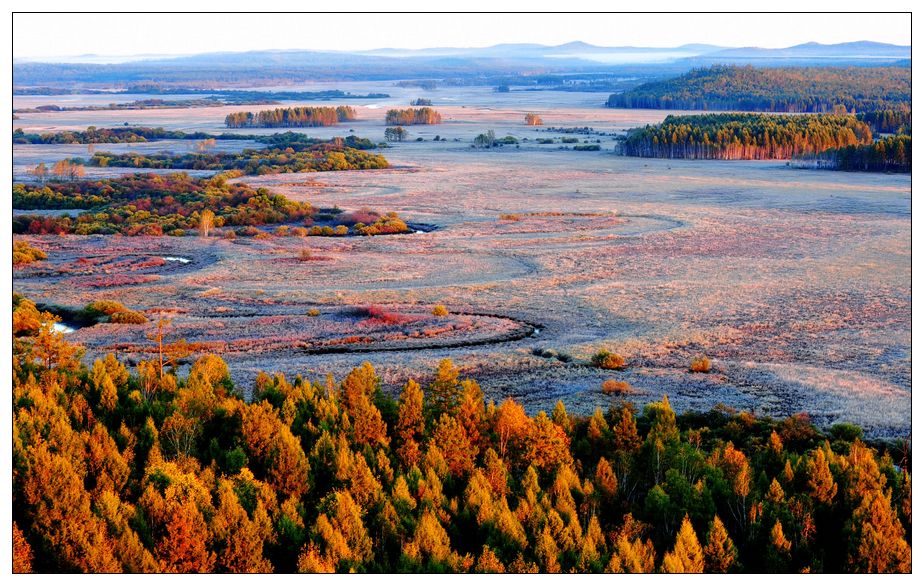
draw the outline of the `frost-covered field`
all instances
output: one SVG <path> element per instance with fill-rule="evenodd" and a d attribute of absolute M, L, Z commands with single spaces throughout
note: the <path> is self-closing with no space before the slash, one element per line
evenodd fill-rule
<path fill-rule="evenodd" d="M 374 363 L 388 390 L 395 390 L 410 376 L 427 379 L 440 358 L 449 357 L 480 382 L 490 398 L 515 396 L 535 412 L 562 399 L 570 410 L 586 413 L 622 399 L 601 393 L 600 382 L 612 377 L 632 383 L 636 393 L 626 397 L 641 404 L 668 394 L 677 409 L 708 409 L 717 403 L 777 416 L 806 411 L 822 426 L 839 421 L 859 422 L 873 436 L 898 436 L 910 433 L 910 176 L 787 169 L 781 162 L 704 162 L 633 159 L 614 156 L 609 137 L 601 137 L 602 152 L 575 152 L 533 140 L 564 135 L 524 127 L 523 112 L 538 111 L 550 126 L 589 125 L 606 133 L 660 119 L 664 112 L 599 109 L 603 94 L 492 93 L 486 89 L 411 90 L 366 84 L 347 91 L 386 91 L 395 97 L 361 108 L 355 134 L 381 141 L 383 108 L 430 96 L 446 121 L 440 126 L 409 128 L 422 142 L 407 142 L 385 151 L 392 170 L 247 177 L 241 180 L 319 205 L 396 211 L 410 221 L 438 225 L 437 231 L 403 236 L 340 239 L 275 237 L 266 240 L 177 238 L 38 237 L 50 260 L 15 273 L 15 289 L 38 300 L 75 306 L 99 298 L 114 298 L 133 308 L 173 318 L 177 333 L 191 340 L 250 339 L 259 350 L 225 355 L 237 381 L 248 387 L 260 369 L 322 378 L 328 371 L 340 375 L 365 360 Z M 221 129 L 223 109 L 25 114 L 15 124 L 26 129 L 113 124 L 107 116 L 133 116 L 132 123 L 193 130 Z M 144 326 L 100 326 L 68 335 L 89 344 L 90 357 L 112 345 L 141 343 Z M 347 309 L 372 305 L 417 317 L 413 328 L 433 334 L 426 344 L 399 332 L 403 328 L 350 318 Z M 301 345 L 323 337 L 365 336 L 376 338 L 362 353 L 312 354 Z M 475 134 L 490 129 L 531 141 L 485 152 L 468 146 Z M 630 368 L 617 374 L 587 366 L 590 355 L 603 346 L 627 356 Z M 689 360 L 701 353 L 714 359 L 710 374 L 688 374 Z M 453 313 L 443 329 L 427 312 L 440 302 Z M 527 337 L 503 337 L 523 324 L 542 326 Z M 16 147 L 16 163 L 35 161 L 35 154 Z M 319 322 L 303 316 L 310 307 L 324 309 Z M 302 248 L 310 248 L 319 261 L 298 261 Z M 432 340 L 479 342 L 475 345 L 432 345 Z M 341 127 L 310 134 L 344 134 Z M 222 310 L 235 317 L 216 325 Z M 183 257 L 192 262 L 159 261 L 165 257 Z"/>

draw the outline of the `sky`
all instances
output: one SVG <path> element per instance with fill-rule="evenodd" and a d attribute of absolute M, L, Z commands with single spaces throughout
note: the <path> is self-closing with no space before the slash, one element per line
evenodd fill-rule
<path fill-rule="evenodd" d="M 221 51 L 280 50 L 367 50 L 379 48 L 483 47 L 503 43 L 532 43 L 555 45 L 576 41 L 605 46 L 673 47 L 689 43 L 702 43 L 733 47 L 756 46 L 769 48 L 786 47 L 806 42 L 834 43 L 864 40 L 911 45 L 911 17 L 907 14 L 484 14 L 146 14 L 17 14 L 13 18 L 13 58 L 26 59 L 85 56 L 182 55 Z"/>

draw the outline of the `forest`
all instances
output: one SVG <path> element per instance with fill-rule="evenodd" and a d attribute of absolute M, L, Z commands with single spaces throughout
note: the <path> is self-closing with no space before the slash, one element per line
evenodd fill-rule
<path fill-rule="evenodd" d="M 870 145 L 851 145 L 826 151 L 816 156 L 810 157 L 811 160 L 818 161 L 838 170 L 855 171 L 888 172 L 911 172 L 911 136 L 905 135 L 897 135 L 881 139 Z"/>
<path fill-rule="evenodd" d="M 911 135 L 911 113 L 910 108 L 906 108 L 891 110 L 881 110 L 861 113 L 857 115 L 858 119 L 868 124 L 873 132 L 877 134 L 881 133 L 900 134 Z"/>
<path fill-rule="evenodd" d="M 635 88 L 609 97 L 606 106 L 618 108 L 690 109 L 695 110 L 746 110 L 750 111 L 832 113 L 840 106 L 851 112 L 863 112 L 909 108 L 911 100 L 911 69 L 905 67 L 766 67 L 716 65 L 711 67 L 695 69 L 676 78 L 646 83 Z"/>
<path fill-rule="evenodd" d="M 236 112 L 228 114 L 225 119 L 226 126 L 230 128 L 263 128 L 322 127 L 333 126 L 341 122 L 354 120 L 356 116 L 355 110 L 352 106 L 322 107 L 306 107 L 297 107 L 280 108 L 255 112 Z"/>
<path fill-rule="evenodd" d="M 262 149 L 245 149 L 240 152 L 205 152 L 140 154 L 132 152 L 119 154 L 108 152 L 95 153 L 89 160 L 74 159 L 70 162 L 97 167 L 127 167 L 131 168 L 239 171 L 247 175 L 263 175 L 273 173 L 290 173 L 389 168 L 388 162 L 383 156 L 364 151 L 376 145 L 365 139 L 350 136 L 345 139 L 337 137 L 331 140 L 318 140 L 294 133 L 261 138 L 268 146 Z"/>
<path fill-rule="evenodd" d="M 697 159 L 785 159 L 821 153 L 828 149 L 871 144 L 872 133 L 869 127 L 852 115 L 801 115 L 797 116 L 764 114 L 705 114 L 685 116 L 667 116 L 663 123 L 630 130 L 625 141 L 625 152 L 628 156 Z"/>
<path fill-rule="evenodd" d="M 866 444 L 858 427 L 839 423 L 823 434 L 802 414 L 778 421 L 719 406 L 706 413 L 675 414 L 667 396 L 638 412 L 626 402 L 589 416 L 571 416 L 559 400 L 551 411 L 529 416 L 516 401 L 486 402 L 477 381 L 463 377 L 447 358 L 426 381 L 407 380 L 397 400 L 384 392 L 373 366 L 366 362 L 339 381 L 259 374 L 248 401 L 232 382 L 227 364 L 216 355 L 191 356 L 183 340 L 175 340 L 165 319 L 150 329 L 150 357 L 131 368 L 111 355 L 83 365 L 82 350 L 52 328 L 56 317 L 14 293 L 12 490 L 13 572 L 602 572 L 910 572 L 911 481 L 906 446 Z M 177 373 L 181 361 L 192 365 L 186 376 Z"/>
<path fill-rule="evenodd" d="M 441 115 L 434 109 L 427 107 L 422 108 L 394 109 L 387 110 L 385 123 L 391 125 L 408 125 L 423 124 L 427 125 L 440 124 L 442 120 Z"/>

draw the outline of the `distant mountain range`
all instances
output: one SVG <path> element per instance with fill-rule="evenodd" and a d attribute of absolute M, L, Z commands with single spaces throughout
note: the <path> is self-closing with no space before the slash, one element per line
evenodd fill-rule
<path fill-rule="evenodd" d="M 706 44 L 689 44 L 668 48 L 637 47 L 631 46 L 604 47 L 577 41 L 561 45 L 551 46 L 535 44 L 502 44 L 480 48 L 443 47 L 420 49 L 385 48 L 363 51 L 266 50 L 262 51 L 206 53 L 197 55 L 169 56 L 146 55 L 114 57 L 87 55 L 56 59 L 14 59 L 14 63 L 107 63 L 133 63 L 190 65 L 211 64 L 245 64 L 253 59 L 262 59 L 270 62 L 315 63 L 320 60 L 351 61 L 355 60 L 413 58 L 428 61 L 450 59 L 492 59 L 541 62 L 548 60 L 586 61 L 591 62 L 637 64 L 659 61 L 666 62 L 688 59 L 729 62 L 743 62 L 775 60 L 895 61 L 912 57 L 910 46 L 861 41 L 827 45 L 813 42 L 786 48 L 770 48 L 750 47 L 732 48 Z"/>
<path fill-rule="evenodd" d="M 14 60 L 14 83 L 18 86 L 64 83 L 105 83 L 156 80 L 178 82 L 194 79 L 212 79 L 232 82 L 245 77 L 308 79 L 447 79 L 530 75 L 597 74 L 643 76 L 673 75 L 694 67 L 719 63 L 780 66 L 789 65 L 909 65 L 911 57 L 911 47 L 865 41 L 829 45 L 810 43 L 775 49 L 752 47 L 734 48 L 703 44 L 690 44 L 668 48 L 636 47 L 606 47 L 577 42 L 554 46 L 531 44 L 504 44 L 480 48 L 456 48 L 450 47 L 419 49 L 385 48 L 367 51 L 334 51 L 278 50 L 212 53 L 182 56 L 163 56 L 111 57 L 88 55 L 57 60 Z"/>

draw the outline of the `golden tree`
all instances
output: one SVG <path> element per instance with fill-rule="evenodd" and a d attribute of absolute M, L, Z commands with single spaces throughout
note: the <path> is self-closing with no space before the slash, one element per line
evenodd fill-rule
<path fill-rule="evenodd" d="M 200 235 L 203 237 L 208 237 L 210 232 L 214 226 L 215 220 L 215 214 L 211 210 L 205 209 L 199 214 L 199 223 L 198 227 Z"/>
<path fill-rule="evenodd" d="M 661 571 L 667 573 L 702 573 L 705 567 L 702 549 L 688 516 L 685 516 L 676 538 L 674 548 L 666 554 L 662 563 Z"/>
<path fill-rule="evenodd" d="M 737 564 L 737 549 L 728 535 L 724 525 L 719 517 L 715 514 L 708 536 L 708 541 L 703 551 L 706 571 L 712 573 L 726 573 Z"/>
<path fill-rule="evenodd" d="M 838 487 L 833 477 L 824 451 L 817 447 L 806 461 L 806 472 L 811 496 L 818 501 L 825 504 L 831 504 L 834 498 L 837 493 Z"/>
<path fill-rule="evenodd" d="M 911 572 L 911 549 L 904 537 L 904 530 L 891 503 L 891 493 L 877 490 L 866 494 L 852 516 L 848 526 L 850 531 L 847 567 L 850 571 L 864 573 Z"/>
<path fill-rule="evenodd" d="M 397 453 L 403 465 L 407 468 L 417 465 L 420 455 L 419 446 L 423 436 L 424 429 L 423 406 L 424 397 L 420 386 L 413 380 L 409 380 L 404 387 L 399 400 L 399 407 L 396 433 L 398 440 L 398 446 Z"/>

